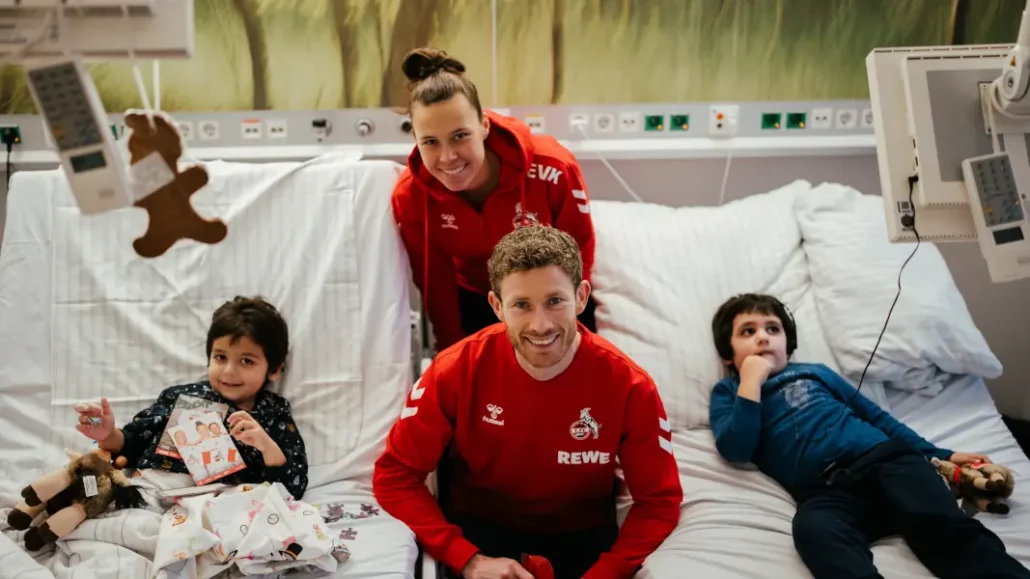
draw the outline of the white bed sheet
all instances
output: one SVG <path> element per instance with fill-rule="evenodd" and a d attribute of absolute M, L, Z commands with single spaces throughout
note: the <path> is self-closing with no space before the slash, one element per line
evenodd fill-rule
<path fill-rule="evenodd" d="M 796 507 L 789 494 L 758 470 L 744 470 L 728 465 L 719 457 L 709 428 L 674 432 L 673 442 L 685 495 L 681 520 L 675 531 L 646 562 L 637 579 L 669 579 L 675 577 L 717 577 L 725 579 L 768 577 L 783 579 L 811 577 L 794 550 L 790 526 Z M 1009 502 L 1012 512 L 1005 517 L 983 513 L 976 515 L 1005 542 L 1009 552 L 1030 568 L 1030 465 L 1001 419 L 982 379 L 961 377 L 951 381 L 937 397 L 931 399 L 915 394 L 895 392 L 889 397 L 892 413 L 933 443 L 956 450 L 983 451 L 995 461 L 1009 465 L 1018 475 L 1015 493 Z M 890 537 L 873 545 L 874 560 L 885 579 L 933 578 L 900 537 Z"/>
<path fill-rule="evenodd" d="M 262 235 L 272 237 L 279 223 L 284 243 L 305 266 L 267 271 L 263 288 L 240 287 L 231 272 L 217 273 L 211 303 L 238 293 L 268 293 L 269 284 L 297 300 L 281 308 L 317 328 L 324 323 L 312 309 L 316 300 L 302 298 L 304 285 L 333 284 L 349 288 L 337 313 L 345 317 L 332 332 L 337 339 L 360 341 L 360 356 L 346 360 L 346 347 L 314 347 L 295 349 L 284 395 L 300 383 L 309 399 L 294 407 L 313 458 L 305 500 L 342 501 L 348 505 L 375 504 L 371 494 L 371 470 L 411 385 L 408 264 L 389 210 L 389 194 L 400 166 L 392 162 L 325 157 L 305 163 L 246 164 L 210 163 L 211 184 L 193 198 L 199 213 L 228 221 L 231 237 L 217 246 L 184 243 L 148 266 L 156 288 L 186 284 L 186 292 L 212 288 L 198 273 L 245 250 Z M 13 176 L 4 242 L 0 252 L 0 409 L 0 529 L 6 526 L 6 510 L 15 504 L 23 485 L 67 460 L 60 447 L 85 441 L 72 430 L 65 416 L 77 396 L 117 395 L 96 380 L 101 373 L 118 376 L 108 357 L 107 366 L 86 364 L 89 343 L 75 353 L 66 332 L 56 328 L 57 301 L 74 306 L 77 300 L 115 303 L 125 297 L 124 279 L 138 280 L 147 268 L 132 262 L 131 241 L 146 225 L 140 211 L 81 218 L 59 171 L 22 172 Z M 339 577 L 412 576 L 417 548 L 410 531 L 384 513 L 353 523 L 369 546 L 355 547 L 352 560 L 340 567 Z M 161 375 L 144 389 L 132 390 L 116 410 L 123 421 L 166 385 L 203 374 L 203 334 L 187 344 L 174 343 L 125 369 L 132 373 Z M 21 533 L 0 532 L 0 569 L 20 562 L 41 576 L 52 577 L 13 543 Z M 351 393 L 333 404 L 332 382 Z M 289 218 L 314 218 L 318 221 L 307 229 Z M 71 325 L 79 333 L 89 320 L 80 315 Z M 206 321 L 190 319 L 184 323 L 206 328 Z M 309 345 L 311 340 L 294 339 L 290 346 Z M 288 284 L 275 282 L 288 273 Z M 343 362 L 328 361 L 336 353 Z M 80 379 L 87 386 L 73 388 Z"/>

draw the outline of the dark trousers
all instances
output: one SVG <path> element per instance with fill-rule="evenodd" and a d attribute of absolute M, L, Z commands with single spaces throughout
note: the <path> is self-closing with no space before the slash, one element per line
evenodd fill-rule
<path fill-rule="evenodd" d="M 459 308 L 463 332 L 467 335 L 471 335 L 486 327 L 500 322 L 489 303 L 487 296 L 466 289 L 459 286 L 458 291 Z M 588 299 L 584 312 L 578 316 L 578 320 L 592 332 L 596 332 L 595 314 L 596 304 L 591 294 Z"/>
<path fill-rule="evenodd" d="M 618 535 L 618 527 L 614 522 L 609 526 L 573 532 L 559 533 L 527 533 L 510 530 L 485 521 L 464 516 L 455 516 L 452 521 L 462 529 L 463 536 L 479 549 L 484 556 L 495 558 L 508 558 L 521 563 L 523 554 L 544 556 L 551 564 L 555 573 L 555 579 L 580 579 L 599 558 L 601 554 L 610 550 Z M 455 578 L 456 574 L 448 571 L 448 577 Z"/>
<path fill-rule="evenodd" d="M 943 579 L 958 578 L 981 579 L 1030 578 L 1030 571 L 1007 553 L 1001 540 L 974 518 L 967 516 L 930 462 L 919 452 L 898 441 L 888 441 L 876 447 L 852 463 L 829 473 L 819 485 L 798 494 L 798 509 L 793 521 L 793 538 L 799 555 L 816 579 L 882 578 L 875 567 L 869 544 L 890 535 L 900 534 L 920 561 L 936 576 Z"/>

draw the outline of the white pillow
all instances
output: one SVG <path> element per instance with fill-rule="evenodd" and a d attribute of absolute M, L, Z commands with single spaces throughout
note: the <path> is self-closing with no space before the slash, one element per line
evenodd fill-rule
<path fill-rule="evenodd" d="M 811 299 L 806 297 L 809 280 L 793 203 L 796 195 L 811 188 L 807 182 L 798 181 L 773 191 L 753 196 L 718 207 L 676 207 L 648 204 L 595 201 L 592 208 L 597 240 L 593 282 L 597 304 L 598 332 L 643 367 L 657 383 L 672 424 L 677 428 L 707 427 L 710 390 L 725 375 L 712 340 L 711 321 L 716 310 L 727 298 L 742 292 L 769 292 L 778 295 L 805 320 L 799 341 L 808 360 L 833 364 Z"/>
<path fill-rule="evenodd" d="M 856 383 L 868 361 L 896 294 L 898 271 L 914 249 L 915 243 L 891 244 L 887 237 L 882 197 L 863 195 L 853 189 L 837 184 L 822 184 L 796 196 L 797 216 L 812 278 L 817 306 L 830 344 L 845 376 Z M 939 392 L 948 374 L 969 374 L 993 379 L 1001 374 L 1002 366 L 977 329 L 937 247 L 923 241 L 902 275 L 902 291 L 864 381 L 884 382 L 891 387 L 933 395 Z"/>

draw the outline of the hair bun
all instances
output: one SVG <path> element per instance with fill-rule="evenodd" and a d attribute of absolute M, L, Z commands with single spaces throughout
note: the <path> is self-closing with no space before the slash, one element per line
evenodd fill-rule
<path fill-rule="evenodd" d="M 433 48 L 419 48 L 411 51 L 406 55 L 402 63 L 402 70 L 407 78 L 413 82 L 426 79 L 442 70 L 448 72 L 459 75 L 465 72 L 465 66 L 459 61 L 449 56 L 445 51 Z"/>

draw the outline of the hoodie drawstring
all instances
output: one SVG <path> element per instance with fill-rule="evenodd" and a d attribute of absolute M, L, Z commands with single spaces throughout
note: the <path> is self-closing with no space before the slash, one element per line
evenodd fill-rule
<path fill-rule="evenodd" d="M 528 218 L 527 220 L 528 210 L 525 188 L 525 179 L 520 180 L 520 191 L 521 209 L 522 207 L 521 216 L 521 224 L 524 226 L 528 224 Z"/>

